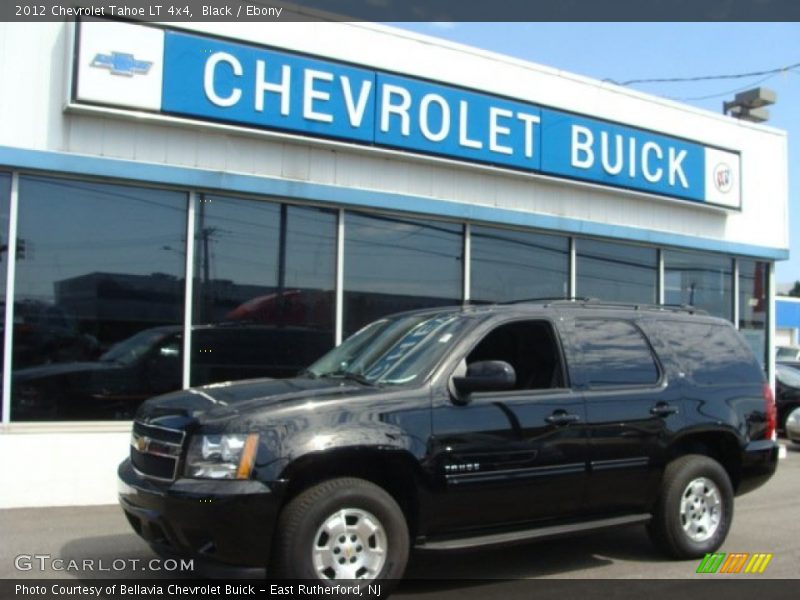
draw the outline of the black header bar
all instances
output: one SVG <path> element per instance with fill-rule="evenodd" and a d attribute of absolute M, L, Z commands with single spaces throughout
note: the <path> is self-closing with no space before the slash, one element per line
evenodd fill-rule
<path fill-rule="evenodd" d="M 473 22 L 480 21 L 507 22 L 547 22 L 551 21 L 600 22 L 677 22 L 693 22 L 800 21 L 800 3 L 795 0 L 373 0 L 297 0 L 293 2 L 273 0 L 11 0 L 0 4 L 0 20 L 13 22 L 58 21 L 74 20 L 77 16 L 116 17 L 147 21 L 186 22 L 219 21 L 237 22 L 304 21 L 312 20 L 341 21 L 406 22 L 417 21 Z"/>

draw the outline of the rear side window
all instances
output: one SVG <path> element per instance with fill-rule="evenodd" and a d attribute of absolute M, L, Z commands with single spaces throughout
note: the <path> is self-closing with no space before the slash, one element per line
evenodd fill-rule
<path fill-rule="evenodd" d="M 749 383 L 760 382 L 763 378 L 760 368 L 752 353 L 733 328 L 726 324 L 694 322 L 679 320 L 660 321 L 659 326 L 661 338 L 670 346 L 683 370 L 696 384 L 703 385 Z"/>
<path fill-rule="evenodd" d="M 576 334 L 581 350 L 581 362 L 585 383 L 593 388 L 656 384 L 659 379 L 659 370 L 655 359 L 647 341 L 639 329 L 627 320 L 579 319 L 575 323 Z"/>

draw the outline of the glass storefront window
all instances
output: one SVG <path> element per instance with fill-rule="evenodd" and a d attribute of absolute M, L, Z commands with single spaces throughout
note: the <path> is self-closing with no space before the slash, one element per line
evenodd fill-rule
<path fill-rule="evenodd" d="M 289 377 L 309 365 L 334 345 L 336 229 L 335 211 L 207 195 L 198 200 L 195 238 L 195 250 L 191 385 L 256 377 Z"/>
<path fill-rule="evenodd" d="M 10 186 L 11 178 L 9 174 L 0 172 L 0 289 L 3 305 L 5 304 L 6 290 L 6 277 L 9 223 L 9 214 Z"/>
<path fill-rule="evenodd" d="M 506 302 L 525 299 L 566 297 L 568 293 L 569 265 L 569 241 L 566 237 L 478 226 L 472 226 L 470 235 L 471 245 L 470 299 L 474 302 Z"/>
<path fill-rule="evenodd" d="M 576 296 L 596 298 L 603 301 L 653 304 L 657 303 L 658 259 L 657 250 L 653 248 L 587 239 L 576 239 Z"/>
<path fill-rule="evenodd" d="M 130 419 L 141 400 L 181 387 L 187 193 L 141 187 L 23 175 L 20 179 L 13 332 L 12 373 L 11 421 Z M 275 202 L 203 195 L 196 206 L 191 378 L 192 385 L 254 377 L 288 377 L 305 368 L 334 345 L 337 211 Z M 349 212 L 345 213 L 343 335 L 348 336 L 367 323 L 393 312 L 461 303 L 463 290 L 464 228 L 459 224 L 394 216 Z M 562 236 L 475 225 L 471 230 L 470 298 L 475 302 L 499 302 L 541 297 L 567 297 L 569 274 L 569 238 Z M 657 303 L 658 256 L 655 248 L 588 239 L 576 239 L 576 294 L 614 302 Z M 730 257 L 699 252 L 664 250 L 665 303 L 693 305 L 729 320 L 733 315 L 733 261 Z M 739 261 L 739 328 L 763 363 L 766 358 L 767 298 L 769 263 L 746 259 Z M 0 288 L 5 303 L 10 174 L 0 173 Z"/>
<path fill-rule="evenodd" d="M 181 387 L 181 364 L 178 351 L 183 308 L 186 194 L 140 187 L 28 176 L 20 177 L 18 239 L 25 242 L 25 252 L 17 255 L 14 300 L 11 421 L 130 419 L 139 403 L 148 397 Z"/>
<path fill-rule="evenodd" d="M 665 303 L 677 305 L 688 304 L 707 311 L 709 314 L 731 320 L 733 316 L 733 303 L 732 282 L 733 276 L 732 259 L 725 256 L 694 252 L 667 250 L 664 254 Z"/>
<path fill-rule="evenodd" d="M 345 221 L 344 284 L 344 335 L 348 336 L 367 323 L 391 313 L 418 308 L 457 304 L 461 303 L 463 272 L 463 226 L 444 222 L 424 221 L 407 218 L 347 213 Z"/>
<path fill-rule="evenodd" d="M 738 261 L 739 269 L 739 318 L 738 327 L 763 367 L 766 363 L 766 330 L 767 324 L 769 263 L 743 259 Z"/>
<path fill-rule="evenodd" d="M 6 296 L 6 271 L 8 262 L 7 258 L 9 223 L 9 212 L 10 184 L 11 178 L 9 174 L 0 172 L 0 319 L 4 319 Z M 4 357 L 2 336 L 0 336 L 0 369 L 3 368 Z M 2 410 L 2 406 L 0 406 L 0 422 L 3 417 Z M 4 327 L 0 327 L 0 331 L 4 331 Z"/>

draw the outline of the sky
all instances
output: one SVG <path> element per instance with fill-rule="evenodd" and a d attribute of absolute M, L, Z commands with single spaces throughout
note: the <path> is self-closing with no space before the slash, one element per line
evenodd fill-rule
<path fill-rule="evenodd" d="M 783 68 L 800 62 L 800 23 L 512 23 L 420 22 L 392 24 L 413 31 L 458 42 L 601 80 L 610 79 L 617 82 L 648 78 L 682 78 L 750 73 Z M 674 83 L 631 84 L 632 89 L 672 99 L 715 112 L 722 112 L 722 101 L 732 99 L 736 92 L 761 86 L 777 92 L 777 103 L 771 107 L 768 125 L 787 131 L 789 135 L 790 259 L 776 263 L 776 280 L 779 285 L 800 280 L 800 67 L 774 74 L 741 78 Z"/>

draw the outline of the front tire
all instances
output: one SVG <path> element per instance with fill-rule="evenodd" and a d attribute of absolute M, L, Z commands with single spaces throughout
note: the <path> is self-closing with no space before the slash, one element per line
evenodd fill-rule
<path fill-rule="evenodd" d="M 648 530 L 654 543 L 663 551 L 674 558 L 683 559 L 697 558 L 716 551 L 723 543 L 731 525 L 733 514 L 733 489 L 727 471 L 716 461 L 704 455 L 686 455 L 675 460 L 668 465 L 663 476 L 660 493 Z"/>
<path fill-rule="evenodd" d="M 275 574 L 282 578 L 311 580 L 316 579 L 326 582 L 343 579 L 382 581 L 397 580 L 401 578 L 407 562 L 409 550 L 409 532 L 402 510 L 394 499 L 384 490 L 371 482 L 355 478 L 338 478 L 322 482 L 304 491 L 288 503 L 279 517 L 275 545 L 273 551 L 273 563 Z"/>

